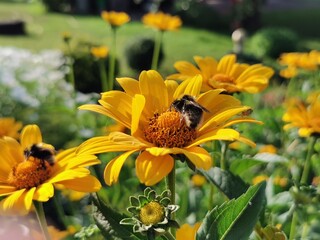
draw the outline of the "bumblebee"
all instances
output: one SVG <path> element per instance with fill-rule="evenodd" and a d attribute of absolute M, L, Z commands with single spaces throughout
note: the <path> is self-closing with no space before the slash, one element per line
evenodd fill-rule
<path fill-rule="evenodd" d="M 31 150 L 25 150 L 25 153 L 26 157 L 30 157 L 31 156 L 40 160 L 43 161 L 43 166 L 45 167 L 44 161 L 46 161 L 51 165 L 49 166 L 53 166 L 55 161 L 55 151 L 52 149 L 41 146 L 41 144 L 33 144 L 30 149 Z"/>
<path fill-rule="evenodd" d="M 193 129 L 196 129 L 202 120 L 203 112 L 208 112 L 210 111 L 196 102 L 195 98 L 189 95 L 184 95 L 183 97 L 172 102 L 170 109 L 173 108 L 182 115 L 182 117 L 185 121 L 187 126 Z"/>

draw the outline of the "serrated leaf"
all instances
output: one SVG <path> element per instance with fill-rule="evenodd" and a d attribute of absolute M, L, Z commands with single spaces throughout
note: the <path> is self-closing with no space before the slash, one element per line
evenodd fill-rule
<path fill-rule="evenodd" d="M 94 194 L 92 198 L 95 205 L 97 209 L 94 215 L 94 218 L 97 225 L 106 239 L 117 239 L 144 240 L 148 239 L 142 235 L 138 233 L 133 232 L 133 227 L 129 225 L 120 225 L 120 221 L 125 218 L 128 218 L 128 216 L 119 213 L 115 211 L 105 203 L 103 201 L 98 194 Z"/>
<path fill-rule="evenodd" d="M 212 183 L 218 187 L 229 199 L 236 198 L 245 193 L 249 186 L 249 185 L 244 182 L 241 178 L 232 174 L 231 172 L 222 170 L 222 169 L 215 167 L 214 167 L 206 171 L 204 170 L 197 170 L 205 176 L 210 183 Z"/>
<path fill-rule="evenodd" d="M 196 238 L 198 240 L 247 240 L 252 231 L 252 230 L 258 219 L 259 214 L 265 202 L 265 191 L 266 183 L 264 182 L 257 185 L 250 187 L 247 192 L 234 201 L 234 199 L 221 205 L 220 207 L 216 207 L 207 214 L 202 224 L 197 233 Z"/>

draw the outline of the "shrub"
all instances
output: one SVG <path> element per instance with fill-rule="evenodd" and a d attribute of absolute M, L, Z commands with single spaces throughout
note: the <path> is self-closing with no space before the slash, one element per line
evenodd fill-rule
<path fill-rule="evenodd" d="M 155 42 L 153 38 L 144 36 L 142 37 L 138 37 L 132 41 L 126 46 L 125 53 L 128 65 L 133 69 L 137 71 L 147 70 L 151 69 L 151 65 L 152 61 L 153 53 Z M 159 57 L 158 65 L 159 67 L 164 57 L 163 50 L 161 46 Z"/>
<path fill-rule="evenodd" d="M 297 34 L 293 31 L 287 28 L 266 28 L 258 31 L 252 36 L 250 43 L 250 48 L 253 53 L 258 57 L 266 57 L 277 58 L 280 54 L 284 52 L 288 52 L 297 51 L 298 47 L 298 38 Z"/>
<path fill-rule="evenodd" d="M 75 85 L 77 90 L 83 93 L 89 93 L 93 92 L 100 93 L 102 92 L 99 67 L 98 63 L 91 54 L 90 50 L 92 46 L 97 46 L 96 44 L 86 41 L 79 41 L 77 45 L 72 49 L 71 58 L 73 62 L 73 66 L 75 81 Z M 117 75 L 119 63 L 117 59 L 116 61 L 116 67 L 115 72 Z M 105 67 L 108 72 L 108 57 L 105 61 Z"/>

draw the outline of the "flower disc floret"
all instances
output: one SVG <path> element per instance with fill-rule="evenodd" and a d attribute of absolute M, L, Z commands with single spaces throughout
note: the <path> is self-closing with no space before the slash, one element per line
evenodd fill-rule
<path fill-rule="evenodd" d="M 51 167 L 49 163 L 45 161 L 36 158 L 30 157 L 28 157 L 30 158 L 26 161 L 19 163 L 15 166 L 14 166 L 9 174 L 8 181 L 9 184 L 14 186 L 18 189 L 22 189 L 24 188 L 29 189 L 33 187 L 37 187 L 48 179 L 50 178 L 51 172 Z"/>
<path fill-rule="evenodd" d="M 180 148 L 186 146 L 196 138 L 196 130 L 191 128 L 186 125 L 185 121 L 179 112 L 173 111 L 167 111 L 161 114 L 156 113 L 149 121 L 148 126 L 144 129 L 145 137 L 148 141 L 154 144 L 158 147 L 166 147 L 171 148 L 176 147 Z"/>
<path fill-rule="evenodd" d="M 141 222 L 145 225 L 155 225 L 160 222 L 162 222 L 165 216 L 165 210 L 163 206 L 157 202 L 153 201 L 143 206 L 140 210 L 139 218 Z"/>

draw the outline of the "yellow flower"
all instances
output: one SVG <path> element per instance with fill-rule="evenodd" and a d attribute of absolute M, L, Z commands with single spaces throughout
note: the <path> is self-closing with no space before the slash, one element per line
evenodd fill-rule
<path fill-rule="evenodd" d="M 241 105 L 240 101 L 229 95 L 222 95 L 220 90 L 212 90 L 200 95 L 200 90 L 203 78 L 199 75 L 178 85 L 175 81 L 169 80 L 165 82 L 158 72 L 152 70 L 140 72 L 139 81 L 131 78 L 118 78 L 117 80 L 125 92 L 119 91 L 111 91 L 103 93 L 99 101 L 100 105 L 91 104 L 80 106 L 81 110 L 90 110 L 111 117 L 131 130 L 131 135 L 119 132 L 112 132 L 108 136 L 94 137 L 81 144 L 78 150 L 79 153 L 97 154 L 105 152 L 124 152 L 107 164 L 104 173 L 105 182 L 110 185 L 118 181 L 118 177 L 122 167 L 127 158 L 135 152 L 140 153 L 136 160 L 136 173 L 140 181 L 148 186 L 156 184 L 161 180 L 173 169 L 174 161 L 173 155 L 184 154 L 197 168 L 208 169 L 212 166 L 212 160 L 210 154 L 199 145 L 212 140 L 226 140 L 232 141 L 240 138 L 239 132 L 228 127 L 236 123 L 245 122 L 258 122 L 246 117 L 230 118 L 250 108 Z M 170 106 L 173 101 L 187 94 L 195 97 L 197 102 L 209 111 L 204 113 L 202 125 L 197 128 L 188 127 L 184 117 Z"/>
<path fill-rule="evenodd" d="M 261 182 L 268 180 L 270 178 L 266 175 L 259 175 L 255 177 L 254 177 L 252 181 L 253 185 L 255 185 Z"/>
<path fill-rule="evenodd" d="M 259 153 L 270 153 L 275 154 L 277 153 L 277 149 L 274 145 L 268 144 L 270 145 L 266 145 L 262 146 L 259 150 Z"/>
<path fill-rule="evenodd" d="M 288 122 L 284 127 L 284 131 L 293 128 L 299 128 L 298 132 L 299 136 L 304 137 L 308 137 L 313 134 L 320 134 L 320 93 L 314 93 L 309 96 L 307 104 L 299 99 L 295 98 L 288 100 L 286 104 L 286 111 L 283 117 L 283 121 Z"/>
<path fill-rule="evenodd" d="M 117 27 L 122 25 L 130 21 L 130 19 L 129 15 L 124 12 L 117 12 L 113 11 L 107 12 L 108 11 L 104 11 L 101 13 L 101 17 L 102 17 L 104 21 L 108 22 L 112 27 Z"/>
<path fill-rule="evenodd" d="M 229 93 L 241 92 L 256 93 L 260 92 L 268 86 L 269 80 L 275 72 L 269 67 L 264 66 L 261 64 L 256 64 L 252 65 L 236 63 L 236 55 L 230 54 L 223 57 L 218 61 L 211 57 L 204 57 L 195 56 L 194 59 L 198 66 L 198 68 L 191 63 L 186 61 L 179 61 L 174 64 L 174 66 L 179 73 L 168 76 L 167 79 L 175 79 L 184 80 L 199 74 L 201 74 L 203 78 L 203 84 L 202 89 L 205 91 L 212 89 L 223 89 Z"/>
<path fill-rule="evenodd" d="M 143 16 L 142 21 L 145 25 L 152 27 L 161 31 L 170 31 L 179 29 L 181 27 L 182 23 L 181 19 L 177 16 L 171 16 L 170 14 L 166 14 L 162 12 L 158 12 L 156 13 L 148 13 Z"/>
<path fill-rule="evenodd" d="M 0 214 L 26 214 L 30 211 L 33 201 L 47 202 L 54 194 L 54 185 L 58 184 L 73 190 L 85 192 L 94 192 L 99 190 L 101 186 L 100 182 L 94 177 L 90 175 L 90 171 L 86 167 L 100 163 L 100 161 L 93 155 L 86 154 L 76 155 L 75 148 L 63 151 L 52 157 L 55 159 L 53 164 L 52 159 L 47 162 L 49 152 L 53 151 L 48 144 L 42 143 L 42 136 L 38 125 L 28 125 L 22 131 L 20 145 L 14 138 L 6 137 L 0 140 L 0 163 L 0 195 L 5 197 L 0 203 Z M 30 150 L 34 146 L 46 146 L 46 151 L 36 154 Z"/>
<path fill-rule="evenodd" d="M 206 178 L 204 176 L 197 174 L 196 174 L 192 176 L 191 180 L 193 185 L 197 187 L 199 187 L 203 186 L 206 182 Z"/>
<path fill-rule="evenodd" d="M 0 118 L 0 138 L 4 137 L 5 136 L 11 137 L 17 139 L 18 139 L 19 135 L 19 131 L 22 127 L 22 123 L 20 122 L 16 122 L 14 118 Z"/>
<path fill-rule="evenodd" d="M 91 53 L 94 57 L 102 59 L 100 58 L 106 58 L 108 56 L 109 50 L 106 46 L 102 46 L 98 47 L 92 47 L 91 49 Z"/>
<path fill-rule="evenodd" d="M 70 41 L 72 37 L 71 33 L 69 32 L 64 32 L 60 35 L 62 35 L 62 38 L 64 42 L 68 44 Z"/>
<path fill-rule="evenodd" d="M 194 226 L 190 226 L 189 224 L 183 224 L 176 232 L 176 240 L 195 240 L 196 234 L 201 224 L 201 223 L 198 222 L 197 224 L 196 222 Z"/>
<path fill-rule="evenodd" d="M 297 75 L 297 71 L 296 67 L 290 66 L 286 68 L 279 71 L 281 72 L 279 72 L 280 76 L 281 76 L 288 79 L 295 77 Z"/>
<path fill-rule="evenodd" d="M 307 70 L 316 70 L 319 68 L 320 62 L 320 51 L 313 50 L 308 53 L 304 52 L 299 52 L 283 53 L 278 60 L 281 65 L 286 65 L 290 68 L 299 68 Z"/>
<path fill-rule="evenodd" d="M 284 177 L 276 176 L 275 178 L 274 176 L 273 182 L 274 184 L 279 186 L 283 187 L 287 186 L 288 182 L 288 179 Z"/>

